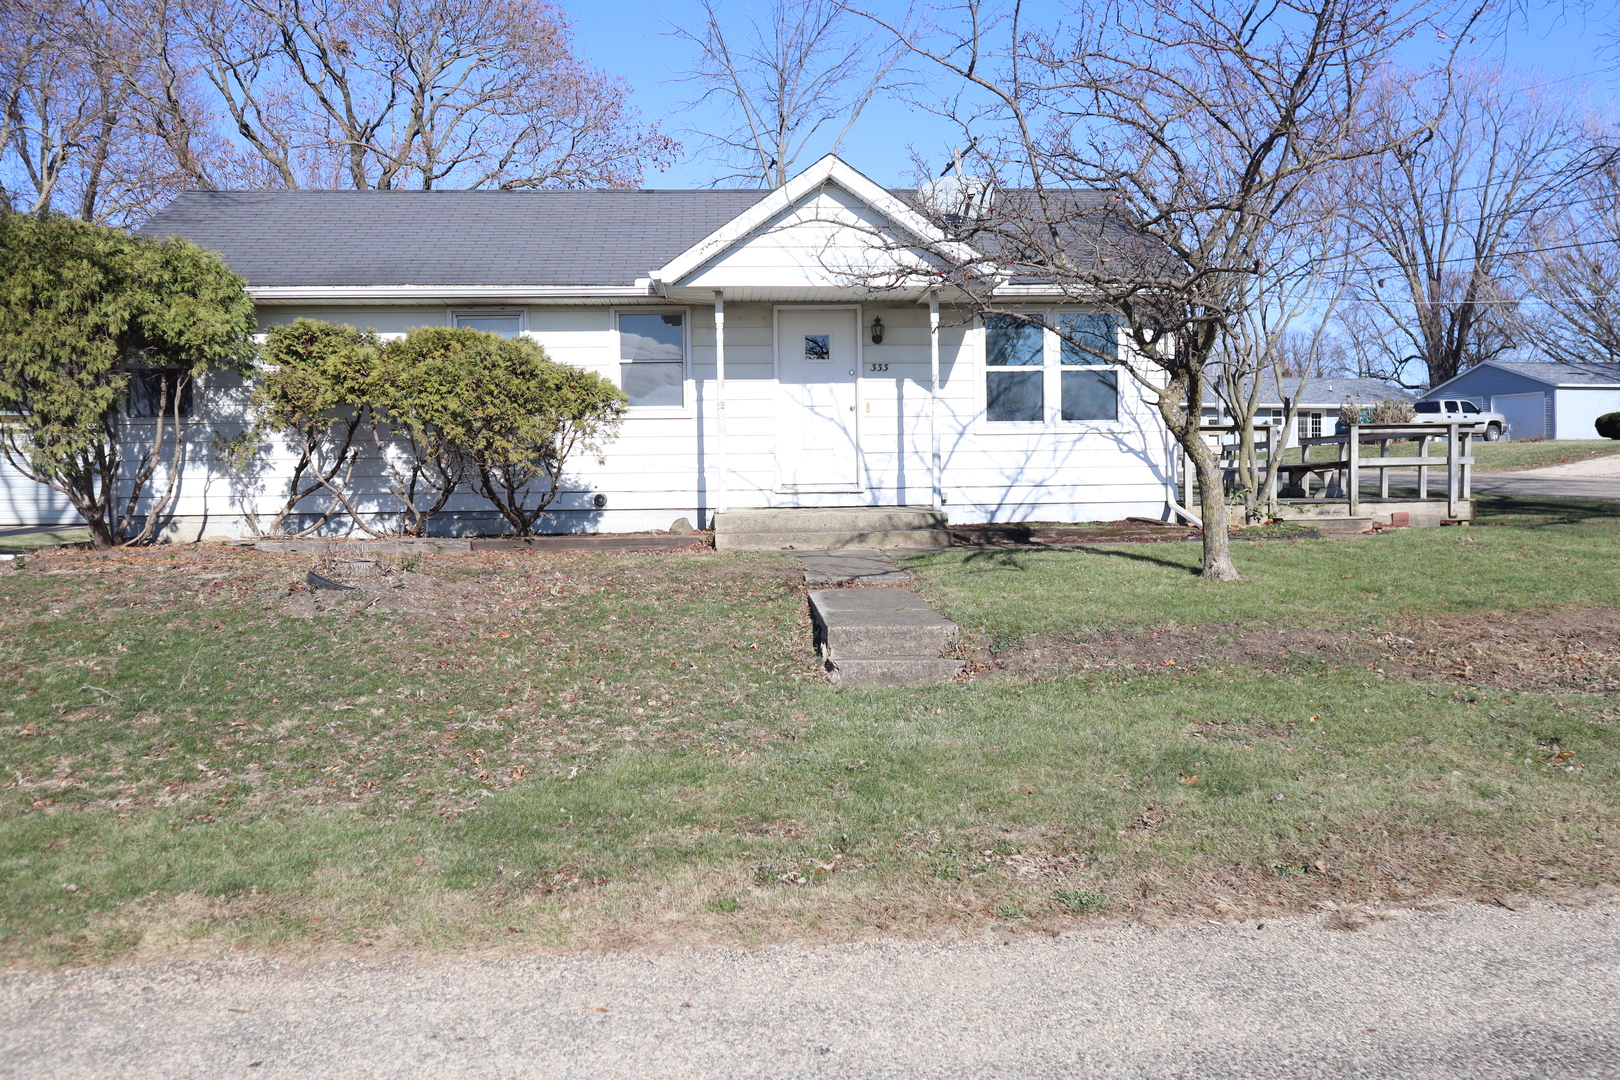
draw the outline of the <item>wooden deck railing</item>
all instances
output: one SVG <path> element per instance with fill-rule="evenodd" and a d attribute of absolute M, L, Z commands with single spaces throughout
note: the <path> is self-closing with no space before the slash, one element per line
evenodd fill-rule
<path fill-rule="evenodd" d="M 1302 461 L 1271 463 L 1271 450 L 1282 425 L 1256 425 L 1256 447 L 1264 483 L 1265 469 L 1274 468 L 1280 478 L 1297 481 L 1301 494 L 1282 495 L 1283 485 L 1279 483 L 1278 496 L 1281 501 L 1325 503 L 1347 502 L 1350 516 L 1356 516 L 1362 502 L 1390 500 L 1390 469 L 1418 469 L 1417 499 L 1429 500 L 1430 469 L 1444 469 L 1449 516 L 1462 517 L 1470 500 L 1473 463 L 1472 438 L 1484 431 L 1481 423 L 1452 423 L 1444 425 L 1422 424 L 1376 424 L 1352 425 L 1347 433 L 1298 439 Z M 1194 477 L 1188 462 L 1182 461 L 1183 505 L 1191 505 Z M 1223 471 L 1237 469 L 1237 446 L 1223 442 L 1220 448 Z M 1418 444 L 1416 456 L 1392 456 L 1390 443 L 1415 440 Z M 1338 448 L 1333 460 L 1309 461 L 1311 447 L 1330 446 Z M 1206 434 L 1236 434 L 1238 426 L 1204 423 L 1199 429 Z M 1313 478 L 1327 491 L 1337 479 L 1341 494 L 1329 496 L 1311 496 Z M 1377 495 L 1369 497 L 1362 492 L 1367 471 L 1377 471 Z M 1361 457 L 1360 447 L 1374 442 L 1380 445 L 1378 457 Z M 1443 456 L 1431 456 L 1430 449 L 1434 442 L 1443 442 Z"/>

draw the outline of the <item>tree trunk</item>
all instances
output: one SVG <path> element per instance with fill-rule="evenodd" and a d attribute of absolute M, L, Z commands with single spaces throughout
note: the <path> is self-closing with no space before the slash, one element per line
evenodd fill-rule
<path fill-rule="evenodd" d="M 1231 559 L 1228 526 L 1228 511 L 1218 460 L 1204 442 L 1195 425 L 1188 425 L 1178 436 L 1178 441 L 1192 462 L 1197 476 L 1200 490 L 1200 514 L 1203 524 L 1203 564 L 1200 576 L 1207 580 L 1229 582 L 1243 579 Z"/>

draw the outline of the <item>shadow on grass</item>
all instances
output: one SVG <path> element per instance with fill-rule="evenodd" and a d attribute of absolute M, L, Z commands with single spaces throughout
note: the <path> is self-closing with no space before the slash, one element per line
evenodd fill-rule
<path fill-rule="evenodd" d="M 1480 525 L 1507 524 L 1533 528 L 1554 525 L 1566 525 L 1597 521 L 1607 522 L 1620 521 L 1620 502 L 1566 497 L 1546 497 L 1510 494 L 1477 494 L 1476 499 L 1476 523 Z"/>
<path fill-rule="evenodd" d="M 1159 566 L 1188 573 L 1197 577 L 1202 571 L 1201 562 L 1190 566 L 1185 562 L 1156 556 L 1121 546 L 1102 546 L 1076 545 L 1050 549 L 1067 553 L 1108 557 Z M 963 565 L 990 564 L 990 568 L 1025 572 L 1029 569 L 1021 558 L 1029 552 L 997 551 L 975 551 L 963 555 Z"/>

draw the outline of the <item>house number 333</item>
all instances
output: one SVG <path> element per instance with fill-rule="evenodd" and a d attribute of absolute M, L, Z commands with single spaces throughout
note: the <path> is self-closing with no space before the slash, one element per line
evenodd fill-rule
<path fill-rule="evenodd" d="M 889 370 L 889 363 L 873 363 L 869 365 L 869 372 L 885 372 Z"/>

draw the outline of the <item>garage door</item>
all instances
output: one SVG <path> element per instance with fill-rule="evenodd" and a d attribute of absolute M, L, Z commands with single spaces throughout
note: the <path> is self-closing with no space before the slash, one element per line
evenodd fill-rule
<path fill-rule="evenodd" d="M 1546 394 L 1542 393 L 1499 395 L 1492 398 L 1492 409 L 1503 414 L 1508 426 L 1507 438 L 1514 440 L 1541 439 L 1545 437 Z"/>

